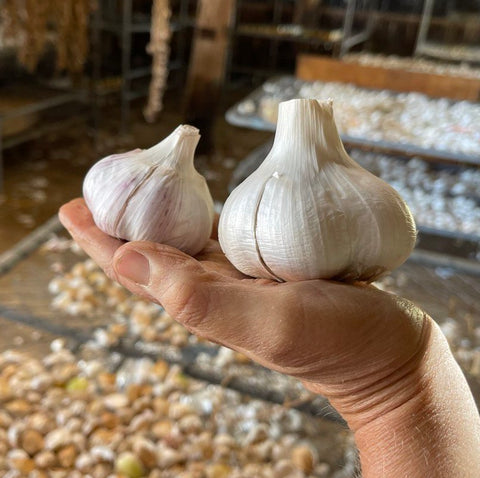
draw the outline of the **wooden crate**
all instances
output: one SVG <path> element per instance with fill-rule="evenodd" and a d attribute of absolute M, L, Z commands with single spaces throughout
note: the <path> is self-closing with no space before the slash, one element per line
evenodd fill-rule
<path fill-rule="evenodd" d="M 350 83 L 360 87 L 379 89 L 386 89 L 399 92 L 418 92 L 434 97 L 444 97 L 456 100 L 480 101 L 480 79 L 476 79 L 457 76 L 448 76 L 418 72 L 364 65 L 352 62 L 346 62 L 328 57 L 308 54 L 300 54 L 297 59 L 296 77 L 309 81 L 317 80 L 329 82 L 335 82 Z"/>

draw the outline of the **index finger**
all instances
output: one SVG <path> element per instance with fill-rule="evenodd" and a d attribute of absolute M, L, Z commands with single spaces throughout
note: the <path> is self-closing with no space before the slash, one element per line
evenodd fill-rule
<path fill-rule="evenodd" d="M 59 218 L 61 222 L 81 248 L 101 267 L 110 278 L 115 279 L 115 274 L 112 265 L 112 261 L 115 251 L 125 243 L 123 241 L 112 237 L 104 233 L 96 226 L 91 213 L 87 207 L 83 198 L 77 198 L 62 206 L 59 211 Z"/>

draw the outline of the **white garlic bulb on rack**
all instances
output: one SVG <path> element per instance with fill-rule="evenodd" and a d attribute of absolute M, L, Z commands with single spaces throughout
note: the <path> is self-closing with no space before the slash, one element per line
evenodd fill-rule
<path fill-rule="evenodd" d="M 406 260 L 415 245 L 416 231 L 414 220 L 406 204 L 393 188 L 355 163 L 346 153 L 334 122 L 332 102 L 302 99 L 286 101 L 280 104 L 277 128 L 273 147 L 261 166 L 235 189 L 225 203 L 219 222 L 219 239 L 222 249 L 232 264 L 246 275 L 284 281 L 305 280 L 326 278 L 349 281 L 371 281 L 400 265 Z"/>
<path fill-rule="evenodd" d="M 204 177 L 195 170 L 193 161 L 195 149 L 200 137 L 198 129 L 188 125 L 181 125 L 160 143 L 146 150 L 137 149 L 126 153 L 111 155 L 97 162 L 88 172 L 83 185 L 83 195 L 97 226 L 103 231 L 111 236 L 130 241 L 137 240 L 147 240 L 170 245 L 192 255 L 203 249 L 211 234 L 214 214 L 213 201 Z"/>

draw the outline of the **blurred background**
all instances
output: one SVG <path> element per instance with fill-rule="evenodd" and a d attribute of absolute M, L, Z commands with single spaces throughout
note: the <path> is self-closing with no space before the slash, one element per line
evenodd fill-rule
<path fill-rule="evenodd" d="M 104 155 L 155 145 L 182 122 L 202 129 L 194 165 L 206 178 L 219 212 L 230 191 L 260 165 L 271 147 L 279 102 L 293 98 L 333 98 L 337 125 L 351 158 L 398 189 L 413 211 L 419 232 L 418 245 L 408 262 L 375 285 L 415 301 L 440 323 L 479 403 L 480 386 L 480 0 L 357 0 L 4 0 L 0 2 L 0 300 L 0 471 L 4 477 L 230 477 L 351 477 L 356 473 L 356 456 L 352 436 L 325 399 L 308 394 L 295 380 L 264 370 L 241 355 L 190 335 L 158 306 L 143 302 L 112 282 L 72 242 L 55 217 L 59 205 L 81 194 L 82 181 L 89 168 Z"/>

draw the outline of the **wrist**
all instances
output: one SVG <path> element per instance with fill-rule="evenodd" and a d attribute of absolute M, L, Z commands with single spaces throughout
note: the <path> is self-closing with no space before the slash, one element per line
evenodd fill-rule
<path fill-rule="evenodd" d="M 405 325 L 406 333 L 391 334 L 391 344 L 386 341 L 377 349 L 381 352 L 374 357 L 359 363 L 357 358 L 355 364 L 358 373 L 343 376 L 341 380 L 337 378 L 334 382 L 325 384 L 305 383 L 306 388 L 314 392 L 324 395 L 344 418 L 353 432 L 360 430 L 364 426 L 384 416 L 421 396 L 422 391 L 426 389 L 430 378 L 426 368 L 432 335 L 435 325 L 432 319 L 418 309 L 414 309 L 415 317 L 403 316 L 403 322 L 413 326 Z"/>
<path fill-rule="evenodd" d="M 384 476 L 434 476 L 438 478 L 472 478 L 477 475 L 480 464 L 480 417 L 467 383 L 464 376 L 450 351 L 447 341 L 436 324 L 430 319 L 430 329 L 425 351 L 417 369 L 413 372 L 413 380 L 418 380 L 420 387 L 409 387 L 410 379 L 405 386 L 410 388 L 409 393 L 403 394 L 404 402 L 364 424 L 355 433 L 355 439 L 360 452 L 365 477 L 382 476 L 382 470 L 386 468 L 391 472 Z"/>
<path fill-rule="evenodd" d="M 337 408 L 349 425 L 354 433 L 381 418 L 401 412 L 408 406 L 416 406 L 422 403 L 425 393 L 429 388 L 432 377 L 430 372 L 432 339 L 435 332 L 435 324 L 431 318 L 424 315 L 423 322 L 418 341 L 412 351 L 411 355 L 395 368 L 379 377 L 377 375 L 369 376 L 355 384 L 355 392 L 348 395 L 343 392 L 333 393 L 330 398 L 333 406 Z"/>
<path fill-rule="evenodd" d="M 430 318 L 426 317 L 417 351 L 410 359 L 392 374 L 379 381 L 357 389 L 355 394 L 349 397 L 337 392 L 329 397 L 331 402 L 343 416 L 353 431 L 359 452 L 364 478 L 377 477 L 413 477 L 434 476 L 438 478 L 474 478 L 480 466 L 480 417 L 465 379 L 450 351 L 449 346 L 439 328 Z"/>

